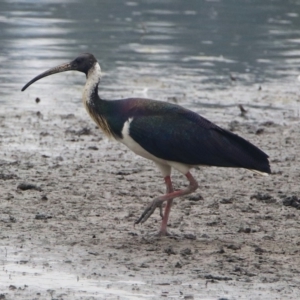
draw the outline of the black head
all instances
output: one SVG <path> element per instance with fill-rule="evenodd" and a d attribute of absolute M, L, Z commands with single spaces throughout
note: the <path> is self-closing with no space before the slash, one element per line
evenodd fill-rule
<path fill-rule="evenodd" d="M 28 86 L 40 79 L 50 75 L 62 72 L 73 70 L 85 73 L 87 75 L 89 71 L 97 62 L 96 58 L 92 54 L 88 53 L 84 53 L 82 54 L 81 54 L 71 62 L 60 65 L 50 69 L 37 76 L 27 83 L 22 89 L 23 92 Z"/>
<path fill-rule="evenodd" d="M 88 53 L 84 53 L 82 54 L 81 54 L 70 63 L 72 67 L 72 70 L 76 70 L 84 73 L 87 75 L 90 69 L 94 66 L 97 61 L 93 54 Z"/>

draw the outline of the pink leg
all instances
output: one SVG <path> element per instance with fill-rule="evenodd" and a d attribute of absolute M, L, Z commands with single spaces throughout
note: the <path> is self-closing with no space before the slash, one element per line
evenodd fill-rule
<path fill-rule="evenodd" d="M 169 215 L 172 202 L 173 199 L 182 196 L 187 195 L 193 192 L 198 188 L 198 184 L 197 182 L 193 177 L 189 171 L 185 176 L 186 176 L 190 184 L 189 185 L 186 189 L 171 192 L 159 197 L 155 198 L 151 204 L 147 207 L 141 216 L 135 223 L 136 224 L 143 223 L 150 217 L 157 207 L 161 207 L 162 203 L 167 200 L 167 205 L 165 210 L 165 214 L 163 217 L 163 222 L 161 227 L 161 231 L 160 231 L 162 235 L 167 233 L 166 232 L 167 222 Z M 167 176 L 165 179 L 167 187 L 167 189 L 170 188 L 171 181 Z"/>
<path fill-rule="evenodd" d="M 159 233 L 159 235 L 167 235 L 167 225 L 170 212 L 173 200 L 173 198 L 168 200 L 167 199 L 167 203 L 165 207 L 164 213 L 162 219 L 161 227 Z M 173 186 L 172 183 L 170 176 L 167 176 L 163 179 L 165 180 L 166 188 L 166 194 L 170 194 L 170 193 L 174 192 Z"/>

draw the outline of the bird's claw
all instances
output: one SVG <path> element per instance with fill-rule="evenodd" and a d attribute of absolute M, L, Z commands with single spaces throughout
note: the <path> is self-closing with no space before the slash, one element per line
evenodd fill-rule
<path fill-rule="evenodd" d="M 162 209 L 163 200 L 159 199 L 161 198 L 156 198 L 148 205 L 138 220 L 135 221 L 135 225 L 140 223 L 142 224 L 148 220 L 148 219 L 153 213 L 158 206 L 160 210 L 160 215 L 162 219 L 163 217 L 163 207 Z"/>

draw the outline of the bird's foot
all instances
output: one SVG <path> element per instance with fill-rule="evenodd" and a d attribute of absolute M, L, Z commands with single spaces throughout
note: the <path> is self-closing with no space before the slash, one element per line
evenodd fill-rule
<path fill-rule="evenodd" d="M 155 198 L 147 207 L 142 214 L 139 219 L 135 221 L 135 225 L 140 223 L 142 224 L 147 221 L 147 220 L 153 213 L 157 207 L 160 209 L 160 215 L 163 219 L 163 210 L 162 205 L 165 200 L 158 197 L 159 198 Z M 162 233 L 161 235 L 166 235 L 166 232 Z"/>
<path fill-rule="evenodd" d="M 182 235 L 179 234 L 168 230 L 162 231 L 164 230 L 158 230 L 160 231 L 153 232 L 152 235 L 154 237 L 161 238 L 178 239 L 182 239 Z"/>
<path fill-rule="evenodd" d="M 158 238 L 159 237 L 166 237 L 164 236 L 170 237 L 174 235 L 170 233 L 166 230 L 165 231 L 161 230 L 157 233 Z"/>

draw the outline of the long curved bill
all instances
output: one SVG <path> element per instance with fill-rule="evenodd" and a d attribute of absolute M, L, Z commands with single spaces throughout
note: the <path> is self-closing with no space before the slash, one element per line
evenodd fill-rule
<path fill-rule="evenodd" d="M 50 69 L 46 71 L 35 77 L 31 80 L 23 87 L 21 91 L 23 91 L 27 89 L 30 85 L 39 80 L 47 76 L 54 74 L 71 70 L 74 70 L 74 68 L 72 65 L 72 63 L 65 63 Z"/>

